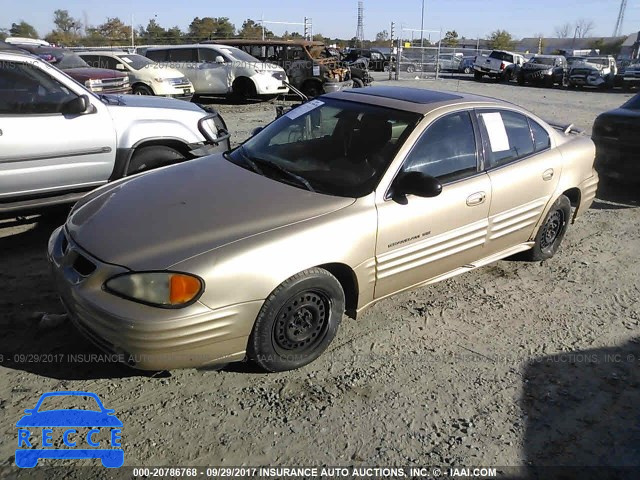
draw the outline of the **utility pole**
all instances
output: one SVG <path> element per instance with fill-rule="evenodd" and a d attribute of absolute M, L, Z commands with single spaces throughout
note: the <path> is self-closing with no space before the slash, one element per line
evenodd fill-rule
<path fill-rule="evenodd" d="M 394 63 L 391 60 L 393 53 L 394 44 L 395 32 L 394 28 L 396 23 L 392 22 L 391 21 L 390 30 L 390 44 L 391 48 L 389 56 L 388 69 L 389 74 L 387 79 L 391 80 L 392 78 L 392 67 Z M 397 54 L 396 56 L 396 66 L 397 64 Z"/>
<path fill-rule="evenodd" d="M 422 0 L 422 4 L 421 23 L 421 66 L 420 64 L 421 73 L 424 69 L 424 0 Z"/>

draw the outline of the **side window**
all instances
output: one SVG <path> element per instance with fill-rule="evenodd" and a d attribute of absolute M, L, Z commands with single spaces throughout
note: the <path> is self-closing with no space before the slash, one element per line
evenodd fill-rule
<path fill-rule="evenodd" d="M 99 57 L 96 55 L 81 55 L 81 58 L 88 64 L 92 67 L 96 68 L 100 68 L 100 64 Z"/>
<path fill-rule="evenodd" d="M 545 129 L 536 122 L 529 118 L 529 122 L 533 136 L 535 152 L 539 152 L 549 148 L 551 143 L 549 135 Z"/>
<path fill-rule="evenodd" d="M 61 112 L 63 105 L 78 96 L 43 71 L 31 65 L 17 62 L 3 61 L 0 65 L 0 115 L 14 114 L 53 114 Z"/>
<path fill-rule="evenodd" d="M 486 168 L 496 168 L 532 154 L 534 150 L 534 144 L 527 118 L 523 115 L 515 112 L 506 111 L 481 112 L 478 116 L 485 140 L 485 154 Z"/>
<path fill-rule="evenodd" d="M 193 63 L 198 61 L 197 56 L 197 49 L 193 48 L 178 48 L 169 50 L 169 60 L 173 62 L 189 62 Z"/>
<path fill-rule="evenodd" d="M 472 175 L 477 172 L 477 151 L 474 130 L 469 112 L 458 112 L 439 119 L 429 126 L 416 143 L 405 161 L 403 172 L 418 171 L 436 178 L 443 182 L 457 180 Z"/>
<path fill-rule="evenodd" d="M 211 48 L 199 48 L 199 62 L 215 63 L 216 56 L 223 56 L 218 51 Z M 189 61 L 188 59 L 184 61 Z"/>
<path fill-rule="evenodd" d="M 117 66 L 120 62 L 116 59 L 112 57 L 104 56 L 100 56 L 100 68 L 104 68 L 114 70 L 118 69 L 117 68 Z"/>
<path fill-rule="evenodd" d="M 168 54 L 168 50 L 153 50 L 151 51 L 147 51 L 146 54 L 147 58 L 157 62 L 163 62 L 167 61 Z"/>

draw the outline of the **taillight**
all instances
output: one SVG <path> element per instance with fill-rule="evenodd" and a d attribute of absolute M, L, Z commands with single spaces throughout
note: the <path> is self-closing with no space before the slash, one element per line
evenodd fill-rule
<path fill-rule="evenodd" d="M 506 66 L 504 62 L 502 62 L 500 66 L 500 70 L 504 70 Z"/>

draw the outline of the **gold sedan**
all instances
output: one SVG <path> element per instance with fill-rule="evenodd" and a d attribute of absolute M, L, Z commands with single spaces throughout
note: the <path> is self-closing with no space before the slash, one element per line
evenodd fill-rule
<path fill-rule="evenodd" d="M 539 262 L 556 254 L 570 221 L 590 207 L 599 179 L 593 168 L 595 150 L 591 139 L 568 128 L 554 127 L 515 105 L 483 97 L 410 88 L 372 87 L 326 95 L 293 109 L 229 153 L 198 159 L 115 182 L 86 195 L 74 208 L 67 221 L 51 235 L 48 252 L 60 296 L 76 326 L 97 345 L 138 369 L 166 369 L 220 364 L 249 358 L 268 372 L 302 367 L 320 356 L 334 338 L 344 312 L 353 317 L 373 303 L 398 292 L 446 279 L 520 252 Z"/>

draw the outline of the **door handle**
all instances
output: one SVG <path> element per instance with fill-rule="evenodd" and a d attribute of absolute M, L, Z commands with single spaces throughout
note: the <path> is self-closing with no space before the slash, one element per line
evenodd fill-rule
<path fill-rule="evenodd" d="M 467 198 L 466 203 L 469 206 L 473 206 L 478 205 L 484 203 L 486 196 L 485 192 L 478 192 L 471 195 Z"/>
<path fill-rule="evenodd" d="M 551 167 L 550 169 L 545 170 L 542 175 L 542 179 L 545 181 L 548 181 L 552 179 L 554 175 L 554 171 Z"/>

